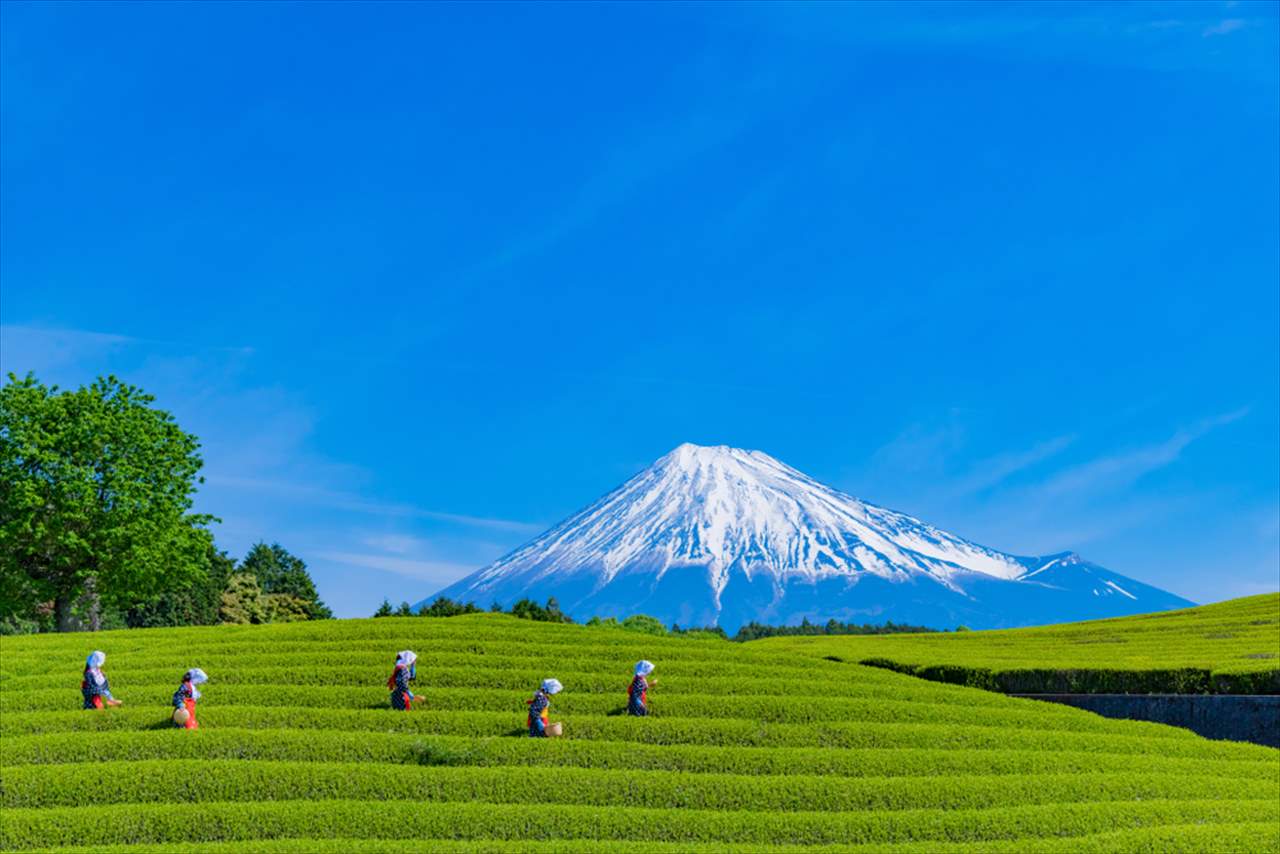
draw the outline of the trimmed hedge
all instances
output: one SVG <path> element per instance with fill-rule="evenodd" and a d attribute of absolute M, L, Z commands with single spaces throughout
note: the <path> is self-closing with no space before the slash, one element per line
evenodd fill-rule
<path fill-rule="evenodd" d="M 1048 730 L 1111 732 L 1130 732 L 1127 724 L 1059 706 L 1044 710 L 1024 702 L 988 708 L 976 717 L 972 707 L 925 700 L 904 701 L 890 698 L 750 697 L 654 693 L 649 700 L 654 719 L 734 720 L 792 724 L 836 722 L 855 720 L 871 723 L 943 723 L 972 724 L 976 718 L 983 725 Z M 275 706 L 303 709 L 390 709 L 386 687 L 363 688 L 298 686 L 283 690 L 274 686 L 228 685 L 205 688 L 200 713 L 220 707 Z M 434 691 L 419 686 L 427 698 L 422 710 L 442 713 L 454 711 L 507 712 L 515 724 L 524 718 L 526 693 L 462 688 Z M 4 715 L 78 709 L 78 697 L 59 688 L 0 695 L 0 710 Z M 553 699 L 552 712 L 561 717 L 622 715 L 627 695 L 580 694 L 567 691 Z M 166 714 L 173 689 L 172 685 L 137 688 L 127 696 L 118 688 L 115 695 L 128 698 L 129 706 L 150 706 Z M 1149 727 L 1149 734 L 1173 738 L 1190 736 L 1184 729 Z"/>
<path fill-rule="evenodd" d="M 510 839 L 533 841 L 548 839 L 634 839 L 638 828 L 651 841 L 755 844 L 876 842 L 977 841 L 1098 833 L 1156 824 L 1280 822 L 1280 800 L 1194 800 L 1033 805 L 971 810 L 940 809 L 839 813 L 762 813 L 758 812 L 473 803 L 370 802 L 333 800 L 268 803 L 132 804 L 0 811 L 0 848 L 17 849 L 57 846 L 180 841 L 185 846 L 206 842 L 282 837 L 369 838 L 393 828 L 401 838 Z"/>
<path fill-rule="evenodd" d="M 618 654 L 579 644 L 538 653 L 517 641 L 495 645 L 485 653 L 450 651 L 433 646 L 420 652 L 417 664 L 419 671 L 447 670 L 470 664 L 486 669 L 532 671 L 545 674 L 556 671 L 585 671 L 604 677 L 623 680 L 624 689 L 635 660 L 646 656 L 660 665 L 659 676 L 739 678 L 745 682 L 778 679 L 885 683 L 887 675 L 871 669 L 853 673 L 821 660 L 791 655 L 730 655 L 744 645 L 725 645 L 722 657 L 688 658 L 682 655 L 663 658 L 658 651 L 640 649 Z M 395 648 L 373 650 L 284 651 L 262 648 L 225 652 L 201 649 L 198 662 L 188 652 L 137 650 L 108 650 L 107 674 L 113 678 L 137 671 L 157 671 L 161 680 L 178 679 L 190 667 L 198 664 L 216 681 L 216 673 L 232 669 L 264 669 L 292 661 L 294 670 L 304 673 L 314 667 L 324 668 L 339 660 L 342 667 L 360 667 L 384 680 L 392 668 Z M 0 682 L 43 679 L 78 683 L 83 669 L 84 653 L 69 652 L 53 660 L 35 658 L 19 659 L 4 651 Z"/>
<path fill-rule="evenodd" d="M 651 692 L 651 696 L 708 695 L 744 697 L 790 697 L 803 696 L 876 698 L 888 695 L 894 699 L 938 702 L 942 695 L 938 688 L 865 668 L 836 668 L 795 679 L 794 671 L 748 670 L 741 676 L 724 675 L 724 667 L 709 667 L 699 673 L 668 672 L 665 665 L 659 673 L 660 687 Z M 391 670 L 388 666 L 347 663 L 342 666 L 326 665 L 303 668 L 282 666 L 273 658 L 263 667 L 264 658 L 248 658 L 220 671 L 210 689 L 227 685 L 255 685 L 329 687 L 382 687 Z M 465 666 L 433 667 L 419 664 L 416 685 L 425 691 L 460 688 L 484 688 L 522 693 L 531 692 L 547 674 L 547 667 L 533 668 Z M 614 668 L 613 673 L 579 667 L 579 660 L 558 662 L 553 672 L 575 695 L 592 694 L 624 695 L 630 680 L 630 668 Z M 109 668 L 112 683 L 122 695 L 138 687 L 175 689 L 181 672 L 172 668 L 135 668 L 127 661 Z M 47 673 L 9 677 L 0 684 L 4 692 L 58 691 L 79 682 L 79 672 L 61 679 Z M 971 694 L 966 699 L 970 705 L 1002 705 L 1004 700 Z M 63 688 L 50 688 L 58 680 Z"/>
<path fill-rule="evenodd" d="M 771 638 L 750 643 L 756 650 L 801 652 L 814 658 L 857 662 L 939 682 L 1010 693 L 1181 693 L 1280 694 L 1280 594 L 1267 594 L 1203 607 L 1124 618 L 1011 630 L 911 635 Z"/>
<path fill-rule="evenodd" d="M 110 786 L 101 786 L 101 768 L 82 764 L 7 769 L 0 781 L 1 808 L 92 806 L 113 803 L 327 800 L 529 803 L 630 807 L 794 812 L 890 811 L 914 809 L 982 809 L 1030 804 L 1166 800 L 1261 800 L 1276 794 L 1276 785 L 1266 780 L 1219 777 L 1191 779 L 1179 774 L 1129 773 L 1040 774 L 1033 788 L 1011 787 L 1009 777 L 954 775 L 943 785 L 930 778 L 839 778 L 797 775 L 761 778 L 741 775 L 702 774 L 692 786 L 683 776 L 656 771 L 561 768 L 548 781 L 522 767 L 421 767 L 229 760 L 175 763 L 165 760 L 118 763 Z"/>
<path fill-rule="evenodd" d="M 871 854 L 1074 854 L 1112 854 L 1123 851 L 1158 852 L 1162 854 L 1221 854 L 1225 852 L 1260 852 L 1280 850 L 1280 844 L 1275 844 L 1276 827 L 1265 823 L 1206 823 L 1138 828 L 1076 836 L 1029 837 L 971 842 L 947 842 L 936 840 L 921 842 L 815 845 L 644 842 L 645 854 Z M 254 854 L 378 854 L 405 851 L 404 839 L 291 839 L 253 840 Z M 527 854 L 530 844 L 524 841 L 432 839 L 423 841 L 434 854 Z M 629 854 L 636 849 L 636 841 L 550 839 L 537 842 L 538 854 Z M 95 854 L 166 854 L 174 849 L 171 844 L 60 848 L 41 849 L 66 854 L 91 851 Z M 243 842 L 201 843 L 202 853 L 243 852 Z"/>
<path fill-rule="evenodd" d="M 933 681 L 1011 694 L 1053 693 L 1102 694 L 1280 694 L 1280 669 L 1236 672 L 1217 672 L 1192 668 L 1135 670 L 1027 668 L 996 670 L 987 667 L 950 664 L 929 665 L 901 662 L 881 657 L 872 657 L 859 660 L 862 665 L 881 668 Z"/>
<path fill-rule="evenodd" d="M 1042 721 L 1044 728 L 1018 728 L 997 717 L 974 724 L 943 723 L 829 722 L 818 724 L 768 723 L 727 719 L 714 720 L 649 718 L 641 722 L 622 716 L 575 716 L 566 722 L 566 738 L 663 744 L 700 744 L 729 746 L 932 747 L 967 750 L 976 749 L 1093 750 L 1118 753 L 1153 752 L 1176 756 L 1206 755 L 1220 757 L 1253 745 L 1216 745 L 1206 751 L 1204 741 L 1186 731 L 1155 724 L 1093 718 L 1111 725 L 1115 729 L 1052 729 L 1056 720 Z M 483 737 L 524 735 L 524 717 L 506 713 L 364 710 L 210 706 L 199 713 L 202 727 L 329 729 Z M 104 713 L 50 712 L 3 715 L 1 736 L 75 731 L 88 732 L 141 728 L 170 729 L 167 713 L 144 709 L 114 709 Z"/>
<path fill-rule="evenodd" d="M 1035 775 L 1048 773 L 1141 772 L 1264 779 L 1280 787 L 1280 764 L 1258 760 L 1271 758 L 1265 749 L 1242 744 L 1222 757 L 1222 751 L 1212 749 L 1191 757 L 1166 756 L 1161 753 L 1105 753 L 1097 751 L 1009 749 L 960 750 L 923 747 L 834 748 L 776 747 L 719 747 L 703 745 L 651 745 L 632 742 L 564 739 L 544 742 L 523 738 L 478 738 L 329 730 L 296 731 L 292 730 L 203 729 L 194 733 L 168 729 L 150 732 L 100 732 L 88 739 L 81 733 L 59 733 L 0 739 L 0 766 L 134 761 L 152 759 L 235 759 L 330 762 L 367 762 L 451 766 L 553 766 L 764 775 L 828 775 L 840 777 L 947 776 L 958 774 L 999 775 Z"/>

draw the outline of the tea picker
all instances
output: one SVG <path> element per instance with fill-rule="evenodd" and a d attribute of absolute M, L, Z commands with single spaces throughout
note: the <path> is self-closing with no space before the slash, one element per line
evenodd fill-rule
<path fill-rule="evenodd" d="M 196 718 L 196 702 L 202 696 L 197 686 L 209 680 L 204 671 L 198 668 L 193 668 L 184 674 L 182 683 L 173 696 L 172 701 L 175 708 L 173 719 L 175 725 L 191 730 L 198 728 L 198 722 Z"/>
<path fill-rule="evenodd" d="M 425 702 L 425 697 L 413 694 L 409 683 L 416 679 L 416 653 L 410 650 L 405 650 L 397 654 L 393 671 L 387 682 L 387 687 L 391 691 L 390 700 L 392 708 L 402 711 L 410 711 L 413 702 Z"/>
<path fill-rule="evenodd" d="M 104 702 L 108 706 L 120 706 L 121 702 L 113 697 L 109 687 L 109 682 L 101 668 L 105 660 L 105 653 L 95 650 L 87 657 L 81 687 L 84 704 L 83 709 L 104 709 Z"/>
<path fill-rule="evenodd" d="M 628 689 L 628 695 L 627 714 L 633 716 L 648 716 L 647 691 L 650 686 L 648 677 L 654 670 L 654 664 L 646 660 L 640 660 L 635 666 L 633 679 Z"/>
<path fill-rule="evenodd" d="M 548 678 L 543 681 L 532 699 L 525 702 L 530 706 L 527 721 L 528 733 L 529 737 L 538 737 L 559 736 L 563 730 L 560 723 L 548 724 L 548 711 L 550 703 L 550 697 L 560 692 L 563 687 L 559 681 L 553 678 Z"/>

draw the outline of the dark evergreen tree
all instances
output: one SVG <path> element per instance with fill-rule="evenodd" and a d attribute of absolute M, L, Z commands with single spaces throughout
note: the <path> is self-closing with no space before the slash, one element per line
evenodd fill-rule
<path fill-rule="evenodd" d="M 474 602 L 463 603 L 454 601 L 446 597 L 439 597 L 428 605 L 423 605 L 418 612 L 419 616 L 442 617 L 448 617 L 481 612 Z"/>
<path fill-rule="evenodd" d="M 306 613 L 310 619 L 332 619 L 332 612 L 320 599 L 304 562 L 275 542 L 269 546 L 262 541 L 253 546 L 241 562 L 239 570 L 255 576 L 264 594 L 290 596 L 304 603 Z"/>

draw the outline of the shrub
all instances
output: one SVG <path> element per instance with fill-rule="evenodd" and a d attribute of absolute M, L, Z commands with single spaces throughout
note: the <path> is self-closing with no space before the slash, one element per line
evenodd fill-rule
<path fill-rule="evenodd" d="M 632 615 L 621 621 L 621 627 L 626 630 L 656 636 L 666 636 L 668 632 L 664 624 L 656 618 L 646 615 Z"/>

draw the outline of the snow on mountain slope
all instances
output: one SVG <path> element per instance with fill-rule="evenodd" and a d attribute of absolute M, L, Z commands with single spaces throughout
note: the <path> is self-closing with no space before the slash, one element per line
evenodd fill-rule
<path fill-rule="evenodd" d="M 1098 568 L 1107 577 L 1088 581 L 1079 557 L 1021 558 L 973 543 L 906 515 L 861 501 L 820 483 L 761 452 L 684 444 L 593 504 L 497 561 L 436 595 L 508 605 L 517 598 L 555 596 L 574 617 L 617 616 L 640 612 L 688 624 L 716 622 L 730 630 L 749 619 L 776 622 L 865 616 L 902 621 L 905 614 L 922 615 L 934 623 L 1025 624 L 1039 613 L 986 613 L 978 589 L 993 603 L 1020 589 L 1039 603 L 1046 591 L 1061 591 L 1062 610 L 1091 592 L 1092 605 L 1074 608 L 1094 617 L 1188 605 L 1186 601 Z M 1145 603 L 1131 591 L 1137 588 L 1152 592 Z M 1136 607 L 1111 606 L 1119 599 Z"/>

